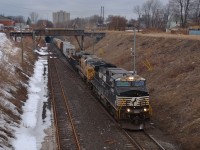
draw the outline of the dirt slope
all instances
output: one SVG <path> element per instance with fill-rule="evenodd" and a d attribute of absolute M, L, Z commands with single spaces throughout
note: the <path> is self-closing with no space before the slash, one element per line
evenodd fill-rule
<path fill-rule="evenodd" d="M 200 93 L 200 53 L 200 37 L 193 36 L 179 35 L 156 34 L 150 33 L 152 34 L 137 34 L 136 51 L 136 69 L 138 74 L 146 78 L 151 98 L 151 104 L 153 108 L 153 120 L 156 125 L 164 131 L 176 138 L 180 142 L 182 149 L 200 149 L 200 110 L 199 112 L 200 105 L 199 101 Z M 123 32 L 108 32 L 105 38 L 95 45 L 95 54 L 114 64 L 132 71 L 133 66 L 131 53 L 129 49 L 133 47 L 133 33 Z M 92 46 L 88 49 L 92 50 Z"/>
<path fill-rule="evenodd" d="M 21 47 L 21 43 L 14 42 L 7 38 L 4 33 L 0 33 L 0 149 L 4 149 L 9 150 L 13 149 L 12 141 L 15 137 L 16 128 L 18 127 L 21 122 L 21 115 L 23 112 L 22 108 L 27 98 L 27 84 L 29 77 L 33 72 L 34 63 L 37 58 L 35 54 L 32 49 L 33 45 L 32 46 L 33 41 L 29 38 L 24 38 L 23 41 L 24 50 L 23 57 L 23 66 L 21 63 L 21 49 L 16 47 Z"/>

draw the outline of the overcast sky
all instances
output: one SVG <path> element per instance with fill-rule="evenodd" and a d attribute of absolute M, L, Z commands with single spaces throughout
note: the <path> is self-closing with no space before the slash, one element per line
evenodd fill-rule
<path fill-rule="evenodd" d="M 40 19 L 47 19 L 52 20 L 52 12 L 54 12 L 62 10 L 66 11 L 70 13 L 71 18 L 82 17 L 88 17 L 96 14 L 100 15 L 101 10 L 101 6 L 104 6 L 105 17 L 109 15 L 117 15 L 124 16 L 128 19 L 132 18 L 136 18 L 136 14 L 133 13 L 133 10 L 134 6 L 138 5 L 142 5 L 146 0 L 0 0 L 0 14 L 4 14 L 6 16 L 10 15 L 15 16 L 21 15 L 25 17 L 26 20 L 29 15 L 30 15 L 30 12 L 38 12 Z M 167 0 L 159 0 L 164 4 L 165 4 L 169 1 Z"/>

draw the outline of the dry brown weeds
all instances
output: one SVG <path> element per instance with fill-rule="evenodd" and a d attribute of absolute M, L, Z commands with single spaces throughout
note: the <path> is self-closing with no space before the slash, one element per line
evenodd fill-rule
<path fill-rule="evenodd" d="M 9 62 L 3 61 L 1 62 L 0 69 L 0 74 L 1 86 L 5 85 L 9 85 L 14 87 L 18 90 L 14 91 L 11 88 L 9 92 L 11 93 L 14 98 L 7 99 L 9 98 L 5 97 L 5 101 L 7 101 L 15 105 L 16 106 L 16 110 L 21 114 L 22 114 L 22 106 L 25 101 L 26 101 L 27 97 L 27 90 L 25 86 L 23 85 L 28 82 L 28 78 L 26 75 L 30 76 L 33 72 L 33 69 L 34 63 L 37 58 L 36 54 L 33 51 L 32 46 L 33 48 L 33 43 L 32 39 L 28 38 L 25 38 L 23 44 L 24 42 L 24 62 L 22 65 L 21 62 L 22 58 L 21 51 L 18 51 L 18 53 L 7 55 L 8 61 Z M 6 116 L 7 116 L 7 120 L 6 118 L 5 120 L 8 124 L 14 122 L 18 124 L 20 123 L 20 116 L 16 115 L 13 111 L 8 108 L 4 106 L 0 105 L 0 112 Z M 7 137 L 9 137 L 13 138 L 13 134 L 9 131 L 5 131 L 4 129 L 0 129 L 2 132 L 0 134 L 0 138 L 2 138 L 4 142 L 0 142 L 0 144 L 2 144 L 8 147 L 12 147 L 9 143 Z M 16 46 L 20 46 L 20 43 L 15 43 Z M 5 135 L 6 133 L 6 137 L 1 134 L 3 131 Z M 3 95 L 0 92 L 0 94 L 2 97 Z M 13 67 L 15 71 L 14 73 L 13 71 Z"/>

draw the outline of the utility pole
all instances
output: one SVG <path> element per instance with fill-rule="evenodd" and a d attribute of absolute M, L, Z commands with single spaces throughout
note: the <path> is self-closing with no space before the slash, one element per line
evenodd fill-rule
<path fill-rule="evenodd" d="M 134 27 L 134 72 L 136 75 L 136 64 L 135 66 L 136 60 L 135 62 L 136 56 L 136 29 Z"/>
<path fill-rule="evenodd" d="M 101 6 L 100 20 L 100 30 L 102 30 L 104 22 L 104 6 Z"/>
<path fill-rule="evenodd" d="M 101 5 L 101 8 L 100 19 L 99 26 L 100 24 L 100 29 L 101 31 L 102 21 L 102 17 L 103 7 Z"/>
<path fill-rule="evenodd" d="M 33 49 L 36 49 L 35 40 L 35 31 L 33 31 L 33 38 L 32 36 L 33 40 Z"/>
<path fill-rule="evenodd" d="M 91 31 L 93 31 L 92 35 L 93 41 L 93 56 L 94 54 L 94 29 Z"/>
<path fill-rule="evenodd" d="M 23 45 L 23 41 L 22 37 L 23 39 L 22 34 L 22 24 L 20 22 L 20 26 L 21 40 L 21 62 L 23 67 L 23 50 L 24 52 L 23 48 L 24 50 Z"/>
<path fill-rule="evenodd" d="M 134 27 L 134 45 L 133 50 L 131 47 L 131 54 L 133 57 L 133 73 L 136 74 L 137 74 L 136 69 L 136 63 L 135 65 L 136 61 L 136 30 Z"/>
<path fill-rule="evenodd" d="M 102 24 L 104 24 L 104 5 L 103 8 L 103 19 Z"/>

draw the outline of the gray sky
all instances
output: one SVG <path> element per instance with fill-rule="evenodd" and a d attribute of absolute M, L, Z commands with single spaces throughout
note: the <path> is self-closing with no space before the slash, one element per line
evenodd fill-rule
<path fill-rule="evenodd" d="M 104 6 L 105 17 L 109 15 L 117 15 L 124 16 L 128 19 L 132 18 L 136 18 L 136 14 L 133 13 L 133 10 L 134 6 L 138 5 L 142 5 L 146 0 L 17 0 L 0 0 L 0 14 L 4 14 L 6 16 L 10 15 L 15 16 L 21 15 L 25 17 L 27 19 L 28 15 L 29 17 L 30 12 L 38 12 L 40 19 L 47 19 L 52 20 L 52 12 L 57 12 L 55 11 L 63 10 L 68 12 L 71 14 L 71 18 L 82 17 L 88 17 L 96 14 L 100 15 L 101 7 L 102 6 Z M 159 0 L 164 4 L 165 4 L 169 1 L 167 0 Z"/>

